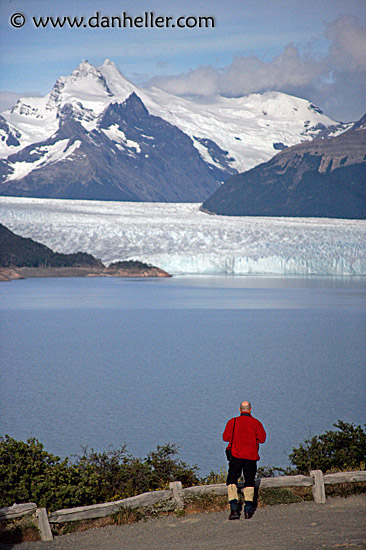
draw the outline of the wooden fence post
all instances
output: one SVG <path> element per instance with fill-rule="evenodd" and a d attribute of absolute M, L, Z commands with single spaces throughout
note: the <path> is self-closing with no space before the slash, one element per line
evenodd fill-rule
<path fill-rule="evenodd" d="M 179 480 L 174 482 L 170 482 L 169 487 L 173 492 L 173 499 L 176 504 L 177 511 L 178 510 L 183 510 L 184 508 L 184 494 L 182 484 Z"/>
<path fill-rule="evenodd" d="M 312 489 L 313 496 L 314 502 L 319 504 L 326 502 L 326 498 L 323 472 L 320 470 L 312 470 L 309 475 L 314 478 L 314 483 Z"/>
<path fill-rule="evenodd" d="M 53 537 L 49 522 L 47 513 L 46 508 L 37 508 L 36 513 L 36 515 L 38 519 L 39 529 L 42 541 L 52 541 Z"/>

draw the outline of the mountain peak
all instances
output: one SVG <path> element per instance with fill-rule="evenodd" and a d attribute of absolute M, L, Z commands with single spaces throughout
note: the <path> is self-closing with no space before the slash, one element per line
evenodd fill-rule
<path fill-rule="evenodd" d="M 49 96 L 48 104 L 48 108 L 57 107 L 66 103 L 73 103 L 81 99 L 92 100 L 100 102 L 113 95 L 108 86 L 104 77 L 100 71 L 86 60 L 83 60 L 76 69 L 68 76 L 61 76 L 56 82 Z"/>
<path fill-rule="evenodd" d="M 106 59 L 103 64 L 99 69 L 105 80 L 108 87 L 114 95 L 118 97 L 118 99 L 123 101 L 127 99 L 132 93 L 138 91 L 138 88 L 132 84 L 129 80 L 125 78 L 113 61 Z"/>
<path fill-rule="evenodd" d="M 100 77 L 100 73 L 99 70 L 85 59 L 82 60 L 82 61 L 77 68 L 77 69 L 72 72 L 70 76 L 80 77 L 84 77 L 88 75 L 92 75 L 98 77 L 96 78 Z"/>
<path fill-rule="evenodd" d="M 106 67 L 110 66 L 116 68 L 117 68 L 116 64 L 111 60 L 108 58 L 106 58 L 102 66 L 102 67 Z"/>

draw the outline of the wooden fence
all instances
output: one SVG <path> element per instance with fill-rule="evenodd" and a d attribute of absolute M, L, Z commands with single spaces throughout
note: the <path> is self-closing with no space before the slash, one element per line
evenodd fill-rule
<path fill-rule="evenodd" d="M 100 504 L 58 510 L 47 515 L 46 508 L 37 508 L 36 503 L 16 504 L 7 508 L 0 509 L 0 521 L 12 519 L 28 514 L 36 513 L 42 541 L 48 541 L 53 539 L 50 523 L 63 523 L 105 517 L 126 509 L 141 508 L 153 505 L 166 500 L 172 500 L 177 509 L 184 509 L 184 497 L 192 497 L 206 494 L 227 495 L 227 488 L 225 484 L 205 485 L 183 488 L 180 481 L 170 483 L 169 489 L 147 493 L 117 501 Z M 313 497 L 315 502 L 320 504 L 326 502 L 325 485 L 366 481 L 366 471 L 342 472 L 324 475 L 321 470 L 312 470 L 309 476 L 299 475 L 262 478 L 256 480 L 256 488 L 275 488 L 299 486 L 304 487 L 308 486 L 312 488 Z M 239 489 L 243 487 L 244 483 L 238 483 Z"/>

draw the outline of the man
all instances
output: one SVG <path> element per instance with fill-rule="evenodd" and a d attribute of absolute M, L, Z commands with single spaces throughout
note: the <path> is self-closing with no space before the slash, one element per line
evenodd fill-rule
<path fill-rule="evenodd" d="M 227 449 L 231 449 L 231 459 L 229 462 L 229 470 L 227 478 L 228 497 L 231 511 L 229 520 L 240 519 L 237 484 L 242 472 L 245 480 L 244 495 L 245 507 L 244 505 L 245 518 L 248 519 L 252 517 L 254 513 L 254 481 L 257 469 L 257 462 L 260 458 L 258 454 L 259 444 L 265 443 L 266 433 L 261 423 L 251 415 L 251 404 L 247 401 L 243 401 L 240 405 L 240 416 L 230 419 L 225 428 L 223 435 L 223 440 L 229 442 Z"/>

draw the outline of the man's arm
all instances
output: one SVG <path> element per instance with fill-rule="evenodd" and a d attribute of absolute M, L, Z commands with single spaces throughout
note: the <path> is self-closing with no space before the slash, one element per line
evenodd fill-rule
<path fill-rule="evenodd" d="M 224 441 L 229 442 L 230 442 L 233 428 L 233 419 L 232 419 L 228 421 L 226 426 L 222 437 Z"/>
<path fill-rule="evenodd" d="M 264 429 L 262 424 L 258 421 L 257 427 L 257 431 L 256 436 L 258 443 L 262 444 L 265 442 L 266 438 L 266 433 Z"/>

